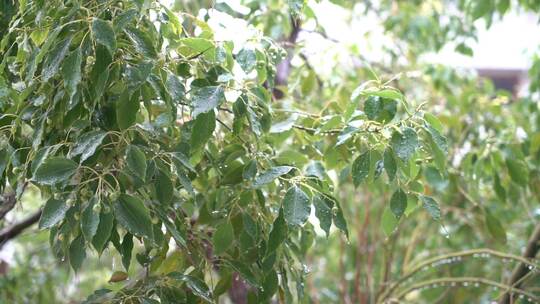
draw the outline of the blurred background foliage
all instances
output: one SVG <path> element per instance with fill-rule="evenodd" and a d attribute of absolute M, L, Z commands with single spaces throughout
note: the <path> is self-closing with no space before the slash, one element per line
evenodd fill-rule
<path fill-rule="evenodd" d="M 432 113 L 449 146 L 443 170 L 435 164 L 421 169 L 412 164 L 409 173 L 414 179 L 408 187 L 421 189 L 438 199 L 442 209 L 441 222 L 434 221 L 414 203 L 409 203 L 404 218 L 397 220 L 390 211 L 390 185 L 382 178 L 367 186 L 354 187 L 347 171 L 330 176 L 339 186 L 338 193 L 349 229 L 349 237 L 333 231 L 326 237 L 315 219 L 310 219 L 317 234 L 305 260 L 305 303 L 372 303 L 391 300 L 385 295 L 392 290 L 397 302 L 424 303 L 486 303 L 503 300 L 504 289 L 489 282 L 512 283 L 536 297 L 540 296 L 540 282 L 535 255 L 526 259 L 530 264 L 520 262 L 515 256 L 522 256 L 540 221 L 540 118 L 539 111 L 540 56 L 533 56 L 528 74 L 530 83 L 525 94 L 499 89 L 488 79 L 479 77 L 475 71 L 421 60 L 426 53 L 436 53 L 449 46 L 456 52 L 471 56 L 478 27 L 490 27 L 510 12 L 539 15 L 540 2 L 532 0 L 451 1 L 447 0 L 413 1 L 317 1 L 285 0 L 243 1 L 176 1 L 170 4 L 174 9 L 210 20 L 210 9 L 245 20 L 282 44 L 288 52 L 287 67 L 278 68 L 276 83 L 281 94 L 274 107 L 275 121 L 286 120 L 295 112 L 305 124 L 310 119 L 325 122 L 328 130 L 342 123 L 339 115 L 327 116 L 325 110 L 349 103 L 351 94 L 359 84 L 376 77 L 388 82 L 405 93 L 413 108 Z M 73 274 L 66 263 L 57 261 L 49 250 L 48 233 L 34 228 L 2 247 L 2 253 L 11 252 L 8 265 L 0 279 L 0 303 L 75 303 L 100 288 L 119 289 L 118 283 L 107 283 L 113 272 L 120 269 L 120 258 L 111 252 L 87 258 L 83 273 Z M 344 41 L 330 36 L 331 27 L 319 21 L 340 17 L 326 15 L 322 7 L 334 7 L 343 13 L 351 29 L 358 30 L 359 34 Z M 296 152 L 288 149 L 287 137 L 277 132 L 269 137 L 286 161 L 306 165 L 316 151 L 307 146 Z M 20 207 L 4 222 L 5 226 L 40 206 L 43 202 L 34 190 L 25 195 Z M 2 0 L 0 7 L 0 35 L 5 31 L 10 14 L 14 14 L 17 5 L 9 0 Z M 339 146 L 322 150 L 328 168 L 343 160 Z M 529 271 L 517 282 L 511 282 L 514 269 L 523 264 Z M 291 128 L 295 141 L 299 143 L 312 134 Z M 172 255 L 163 267 L 172 269 L 182 259 Z M 531 297 L 516 294 L 515 302 L 535 301 Z M 365 110 L 363 99 L 357 109 Z M 431 258 L 436 258 L 430 264 L 421 264 Z M 317 114 L 304 117 L 305 112 Z"/>

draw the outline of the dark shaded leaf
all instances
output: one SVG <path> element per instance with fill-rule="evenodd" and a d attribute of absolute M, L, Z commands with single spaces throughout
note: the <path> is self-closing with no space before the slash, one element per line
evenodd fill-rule
<path fill-rule="evenodd" d="M 396 190 L 392 196 L 390 202 L 390 206 L 392 213 L 397 217 L 395 218 L 400 218 L 403 214 L 407 207 L 407 196 L 405 192 L 400 188 L 400 189 Z"/>
<path fill-rule="evenodd" d="M 37 182 L 41 184 L 48 185 L 52 185 L 56 183 L 62 182 L 67 180 L 73 176 L 78 169 L 78 165 L 74 161 L 61 157 L 52 157 L 44 161 L 35 171 L 33 179 Z"/>
<path fill-rule="evenodd" d="M 92 244 L 97 251 L 97 252 L 101 254 L 110 237 L 114 222 L 114 216 L 112 211 L 104 212 L 107 210 L 103 210 L 100 214 L 99 222 L 97 230 L 92 240 Z"/>
<path fill-rule="evenodd" d="M 126 156 L 126 160 L 128 168 L 139 178 L 144 181 L 146 176 L 147 166 L 145 154 L 137 146 L 131 145 L 127 148 Z"/>
<path fill-rule="evenodd" d="M 114 204 L 115 215 L 118 222 L 121 225 L 134 235 L 142 237 L 143 236 L 152 240 L 153 238 L 152 222 L 148 210 L 142 201 L 138 198 L 125 194 L 121 194 L 118 199 Z"/>
<path fill-rule="evenodd" d="M 78 237 L 71 242 L 69 249 L 69 258 L 70 264 L 74 271 L 77 272 L 80 268 L 81 267 L 83 262 L 86 257 L 85 243 L 82 235 L 79 235 Z"/>
<path fill-rule="evenodd" d="M 82 155 L 81 156 L 80 162 L 83 162 L 94 154 L 97 148 L 102 142 L 106 135 L 106 133 L 102 131 L 98 130 L 93 130 L 95 131 L 90 131 L 81 135 L 77 141 L 76 145 L 70 153 L 71 157 L 72 156 Z"/>
<path fill-rule="evenodd" d="M 100 217 L 99 210 L 95 207 L 99 207 L 100 202 L 98 201 L 97 197 L 93 197 L 83 211 L 81 217 L 81 229 L 82 233 L 87 241 L 91 242 L 96 233 L 98 228 Z"/>

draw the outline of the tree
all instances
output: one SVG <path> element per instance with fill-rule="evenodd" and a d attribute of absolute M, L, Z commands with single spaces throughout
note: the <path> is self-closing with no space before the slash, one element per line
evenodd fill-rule
<path fill-rule="evenodd" d="M 248 13 L 239 13 L 224 2 L 207 11 L 211 4 L 165 5 L 157 1 L 51 1 L 19 2 L 14 8 L 8 30 L 2 30 L 0 74 L 0 188 L 4 193 L 0 218 L 10 211 L 28 188 L 36 189 L 45 202 L 42 210 L 21 223 L 4 229 L 0 235 L 3 243 L 39 220 L 39 229 L 49 229 L 51 250 L 59 260 L 67 260 L 75 272 L 89 271 L 84 264 L 95 255 L 119 254 L 125 271 L 114 272 L 109 281 L 123 284 L 120 290 L 99 289 L 85 302 L 170 303 L 214 302 L 227 297 L 236 303 L 331 301 L 317 292 L 340 281 L 338 302 L 394 302 L 410 296 L 412 291 L 428 286 L 439 288 L 453 284 L 479 284 L 501 288 L 501 302 L 519 295 L 537 299 L 534 291 L 525 290 L 535 273 L 538 232 L 532 233 L 524 256 L 508 245 L 504 222 L 511 222 L 518 232 L 533 230 L 534 219 L 521 226 L 526 210 L 510 211 L 500 202 L 510 200 L 524 202 L 538 196 L 538 102 L 533 98 L 506 105 L 502 101 L 506 94 L 440 66 L 425 68 L 422 80 L 398 72 L 425 67 L 415 59 L 423 52 L 440 49 L 452 39 L 460 41 L 455 50 L 469 53 L 465 40 L 474 35 L 474 20 L 507 13 L 507 0 L 491 6 L 459 2 L 457 15 L 449 15 L 449 24 L 438 23 L 439 10 L 432 8 L 426 16 L 414 17 L 423 2 L 365 4 L 365 10 L 386 18 L 384 28 L 404 48 L 389 49 L 390 62 L 370 62 L 352 50 L 350 55 L 361 64 L 328 76 L 320 72 L 298 43 L 303 24 L 318 18 L 304 1 L 247 2 Z M 489 278 L 505 269 L 468 268 L 463 264 L 435 279 L 416 277 L 439 272 L 423 268 L 454 263 L 471 256 L 494 257 L 518 263 L 508 282 Z M 212 23 L 212 14 L 221 14 L 222 20 L 250 20 L 235 37 L 220 34 Z M 308 275 L 303 261 L 326 258 L 336 267 L 327 278 Z M 415 264 L 414 249 L 419 245 L 432 256 L 440 253 L 442 243 L 446 254 Z M 467 239 L 481 224 L 489 241 Z M 451 162 L 468 142 L 471 147 L 460 163 Z M 433 100 L 444 100 L 446 109 L 434 115 Z M 518 126 L 528 134 L 527 140 L 511 138 Z M 458 292 L 456 299 L 479 299 L 480 294 Z M 498 136 L 491 142 L 483 138 L 480 126 Z M 442 294 L 429 292 L 420 299 L 430 302 Z M 520 6 L 537 12 L 536 4 L 523 1 Z M 331 40 L 318 24 L 313 33 Z M 439 228 L 449 235 L 448 241 L 435 232 Z M 411 63 L 403 68 L 399 58 L 405 58 Z M 220 25 L 227 30 L 236 25 L 231 22 Z M 447 252 L 483 246 L 492 248 Z M 293 65 L 293 58 L 304 60 L 302 65 Z M 354 273 L 352 280 L 345 278 L 348 271 Z M 481 275 L 463 275 L 471 270 Z M 332 225 L 342 233 L 331 233 Z M 341 7 L 353 9 L 346 1 Z M 321 230 L 327 238 L 316 237 Z"/>

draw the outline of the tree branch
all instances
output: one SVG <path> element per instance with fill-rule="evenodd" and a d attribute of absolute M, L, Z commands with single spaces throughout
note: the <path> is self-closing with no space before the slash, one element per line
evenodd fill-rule
<path fill-rule="evenodd" d="M 533 259 L 536 255 L 540 249 L 540 223 L 535 228 L 529 240 L 525 251 L 522 256 L 526 259 Z M 519 263 L 514 270 L 508 284 L 510 287 L 519 289 L 521 285 L 522 281 L 521 279 L 528 274 L 531 270 L 528 264 L 523 263 Z M 507 290 L 499 302 L 501 304 L 505 304 L 513 302 L 514 297 L 509 294 Z"/>
<path fill-rule="evenodd" d="M 0 198 L 0 220 L 4 219 L 7 213 L 13 209 L 16 203 L 16 194 L 13 192 L 2 195 Z"/>
<path fill-rule="evenodd" d="M 31 226 L 38 221 L 41 215 L 41 209 L 30 216 L 20 222 L 15 224 L 0 231 L 0 248 L 8 241 L 13 238 L 14 238 L 20 234 L 26 229 Z"/>

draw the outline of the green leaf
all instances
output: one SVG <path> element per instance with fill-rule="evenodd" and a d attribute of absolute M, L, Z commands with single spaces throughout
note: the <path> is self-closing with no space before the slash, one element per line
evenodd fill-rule
<path fill-rule="evenodd" d="M 81 217 L 81 230 L 86 240 L 90 242 L 96 234 L 98 228 L 100 217 L 99 210 L 96 209 L 97 206 L 98 208 L 100 203 L 97 198 L 94 196 L 89 202 L 83 211 Z"/>
<path fill-rule="evenodd" d="M 159 171 L 156 180 L 155 186 L 157 199 L 163 204 L 167 205 L 171 203 L 173 197 L 173 193 L 174 189 L 171 179 L 166 173 L 160 170 Z"/>
<path fill-rule="evenodd" d="M 251 48 L 244 48 L 236 55 L 236 60 L 241 67 L 243 69 L 245 73 L 250 73 L 255 68 L 257 61 L 256 55 L 255 51 Z"/>
<path fill-rule="evenodd" d="M 268 243 L 267 247 L 266 256 L 268 256 L 272 253 L 277 250 L 287 237 L 288 231 L 283 212 L 283 210 L 281 207 L 278 217 L 274 220 L 271 231 L 269 235 Z"/>
<path fill-rule="evenodd" d="M 124 30 L 124 31 L 128 37 L 132 42 L 135 48 L 135 50 L 147 58 L 153 58 L 157 57 L 157 54 L 155 48 L 149 35 L 145 32 L 133 27 L 131 27 Z"/>
<path fill-rule="evenodd" d="M 133 246 L 134 246 L 132 234 L 128 233 L 126 233 L 121 244 L 121 248 L 122 264 L 124 267 L 127 272 L 128 272 L 131 261 Z"/>
<path fill-rule="evenodd" d="M 485 221 L 489 232 L 495 240 L 503 244 L 506 244 L 507 240 L 506 232 L 500 221 L 490 212 L 486 209 L 485 212 Z"/>
<path fill-rule="evenodd" d="M 315 215 L 319 220 L 320 228 L 325 232 L 327 237 L 328 237 L 330 229 L 332 222 L 332 210 L 334 203 L 333 201 L 329 199 L 325 196 L 320 194 L 315 194 L 313 200 L 315 208 Z"/>
<path fill-rule="evenodd" d="M 275 179 L 290 172 L 294 167 L 288 166 L 276 166 L 278 167 L 273 167 L 270 169 L 262 173 L 255 177 L 253 184 L 253 188 L 258 188 L 273 181 Z"/>
<path fill-rule="evenodd" d="M 69 258 L 70 264 L 74 271 L 77 272 L 80 268 L 81 267 L 83 262 L 86 257 L 85 243 L 82 235 L 79 235 L 78 237 L 71 242 L 69 249 Z"/>
<path fill-rule="evenodd" d="M 440 133 L 443 132 L 443 128 L 442 124 L 438 118 L 432 114 L 428 113 L 424 113 L 424 118 L 429 124 L 432 127 Z"/>
<path fill-rule="evenodd" d="M 168 276 L 181 282 L 185 282 L 187 287 L 197 296 L 203 299 L 209 303 L 214 303 L 211 292 L 206 283 L 200 279 L 193 276 L 187 275 L 182 274 L 178 272 L 169 273 Z"/>
<path fill-rule="evenodd" d="M 104 212 L 107 210 L 102 210 L 99 217 L 99 222 L 97 230 L 92 240 L 92 244 L 97 251 L 101 254 L 110 237 L 114 222 L 114 216 L 112 211 Z"/>
<path fill-rule="evenodd" d="M 349 233 L 347 223 L 344 216 L 343 211 L 341 207 L 338 202 L 334 200 L 334 201 L 336 205 L 334 209 L 333 210 L 333 219 L 334 225 L 344 233 L 346 234 L 347 238 L 349 237 Z"/>
<path fill-rule="evenodd" d="M 81 48 L 78 48 L 72 52 L 65 60 L 62 65 L 62 72 L 64 80 L 64 86 L 69 94 L 69 97 L 72 98 L 75 94 L 77 90 L 77 86 L 81 80 L 81 73 L 82 55 Z"/>
<path fill-rule="evenodd" d="M 152 240 L 153 238 L 152 222 L 148 210 L 142 201 L 138 198 L 125 194 L 121 194 L 114 205 L 115 215 L 118 222 L 121 225 L 134 235 L 141 237 L 146 237 Z"/>
<path fill-rule="evenodd" d="M 200 114 L 209 112 L 219 106 L 224 99 L 224 89 L 220 86 L 211 86 L 195 89 L 192 94 L 193 116 L 196 118 Z"/>
<path fill-rule="evenodd" d="M 426 128 L 429 134 L 430 134 L 433 141 L 436 145 L 438 149 L 439 149 L 445 154 L 447 153 L 448 147 L 447 141 L 445 137 L 443 136 L 434 128 L 430 125 L 428 124 L 427 123 Z"/>
<path fill-rule="evenodd" d="M 277 292 L 279 284 L 278 276 L 275 270 L 271 270 L 266 276 L 262 284 L 261 299 L 261 300 L 265 300 L 269 299 Z"/>
<path fill-rule="evenodd" d="M 352 165 L 351 172 L 353 178 L 353 182 L 356 187 L 362 183 L 369 175 L 371 158 L 370 154 L 371 155 L 370 151 L 367 151 L 362 154 L 355 159 Z"/>
<path fill-rule="evenodd" d="M 438 203 L 431 197 L 422 195 L 421 199 L 423 203 L 423 207 L 431 216 L 434 220 L 439 221 L 441 218 L 441 211 Z"/>
<path fill-rule="evenodd" d="M 130 90 L 125 90 L 120 96 L 116 104 L 116 118 L 119 129 L 126 129 L 135 124 L 138 112 L 140 107 L 139 96 L 138 91 L 130 95 Z"/>
<path fill-rule="evenodd" d="M 243 262 L 236 260 L 230 260 L 232 261 L 228 261 L 233 269 L 241 275 L 244 280 L 254 287 L 259 287 L 259 281 L 248 266 Z"/>
<path fill-rule="evenodd" d="M 112 56 L 104 46 L 100 45 L 96 46 L 95 54 L 96 60 L 90 74 L 90 83 L 92 84 L 91 89 L 92 95 L 95 100 L 99 99 L 103 94 L 109 78 L 109 67 L 112 61 Z"/>
<path fill-rule="evenodd" d="M 391 138 L 391 145 L 396 154 L 400 159 L 404 161 L 408 161 L 415 152 L 419 145 L 418 137 L 416 131 L 410 127 L 406 127 L 401 130 L 401 135 L 398 131 L 394 132 Z"/>
<path fill-rule="evenodd" d="M 42 73 L 43 81 L 45 82 L 56 75 L 62 61 L 69 50 L 70 45 L 72 37 L 70 37 L 65 39 L 59 43 L 52 49 L 44 63 L 44 67 Z"/>
<path fill-rule="evenodd" d="M 110 22 L 95 18 L 93 21 L 92 26 L 92 32 L 94 39 L 97 43 L 102 45 L 106 47 L 109 51 L 111 55 L 114 55 L 116 48 L 116 40 L 115 33 L 112 26 Z"/>
<path fill-rule="evenodd" d="M 311 203 L 309 198 L 298 186 L 293 186 L 289 188 L 285 195 L 282 203 L 284 212 L 285 219 L 289 225 L 296 226 L 303 225 L 307 220 L 311 211 Z"/>
<path fill-rule="evenodd" d="M 252 160 L 244 167 L 242 177 L 243 175 L 243 179 L 248 180 L 250 180 L 254 178 L 257 173 L 257 162 L 256 160 Z"/>
<path fill-rule="evenodd" d="M 217 226 L 215 231 L 212 237 L 212 242 L 215 254 L 220 255 L 224 253 L 232 244 L 234 241 L 234 233 L 232 224 L 228 221 L 227 221 Z"/>
<path fill-rule="evenodd" d="M 395 191 L 391 198 L 390 203 L 390 207 L 393 214 L 394 214 L 396 218 L 400 218 L 403 214 L 407 207 L 407 196 L 405 192 L 400 188 L 399 189 Z"/>
<path fill-rule="evenodd" d="M 495 192 L 501 201 L 505 202 L 506 200 L 506 190 L 502 185 L 499 177 L 498 174 L 495 174 L 494 177 L 494 185 L 493 185 Z"/>
<path fill-rule="evenodd" d="M 43 209 L 38 225 L 39 229 L 49 228 L 55 225 L 64 219 L 66 213 L 69 207 L 64 201 L 57 200 L 51 197 L 46 203 Z"/>
<path fill-rule="evenodd" d="M 79 137 L 74 148 L 70 153 L 71 157 L 81 155 L 80 162 L 81 163 L 83 162 L 94 154 L 98 146 L 100 145 L 107 134 L 100 130 L 88 131 L 90 132 L 85 133 Z"/>
<path fill-rule="evenodd" d="M 77 171 L 78 167 L 77 163 L 71 160 L 61 157 L 53 157 L 45 160 L 36 170 L 33 177 L 34 181 L 41 184 L 46 185 L 51 185 L 68 180 Z"/>
<path fill-rule="evenodd" d="M 361 96 L 376 96 L 388 99 L 397 100 L 403 100 L 403 94 L 398 90 L 394 88 L 388 87 L 381 88 L 377 87 L 371 87 L 365 88 L 365 85 L 361 85 L 355 89 L 351 95 L 351 100 L 355 100 Z"/>
<path fill-rule="evenodd" d="M 144 181 L 146 176 L 147 166 L 145 154 L 137 146 L 133 145 L 129 145 L 127 149 L 126 155 L 126 159 L 127 165 L 131 172 L 132 172 L 139 178 Z"/>
<path fill-rule="evenodd" d="M 167 89 L 173 101 L 173 102 L 178 103 L 184 98 L 185 94 L 185 87 L 183 83 L 182 82 L 181 78 L 171 73 L 168 73 L 166 83 Z"/>
<path fill-rule="evenodd" d="M 507 158 L 506 163 L 510 177 L 515 182 L 519 185 L 524 187 L 527 186 L 529 178 L 529 171 L 525 162 L 524 161 L 511 158 Z"/>
<path fill-rule="evenodd" d="M 382 215 L 381 220 L 381 226 L 385 235 L 389 236 L 390 235 L 394 232 L 396 228 L 399 221 L 393 214 L 389 208 L 385 208 Z"/>
<path fill-rule="evenodd" d="M 394 158 L 392 150 L 389 148 L 387 148 L 384 153 L 383 158 L 384 169 L 385 169 L 389 179 L 391 181 L 394 179 L 397 172 L 397 166 L 395 158 Z"/>
<path fill-rule="evenodd" d="M 364 110 L 369 120 L 373 120 L 381 122 L 389 122 L 394 118 L 397 111 L 397 101 L 390 99 L 384 98 L 377 96 L 369 96 L 366 100 L 364 106 Z"/>
<path fill-rule="evenodd" d="M 212 136 L 216 126 L 216 120 L 215 113 L 213 110 L 206 113 L 202 113 L 195 118 L 191 134 L 191 149 L 196 150 L 204 147 L 207 142 Z"/>

